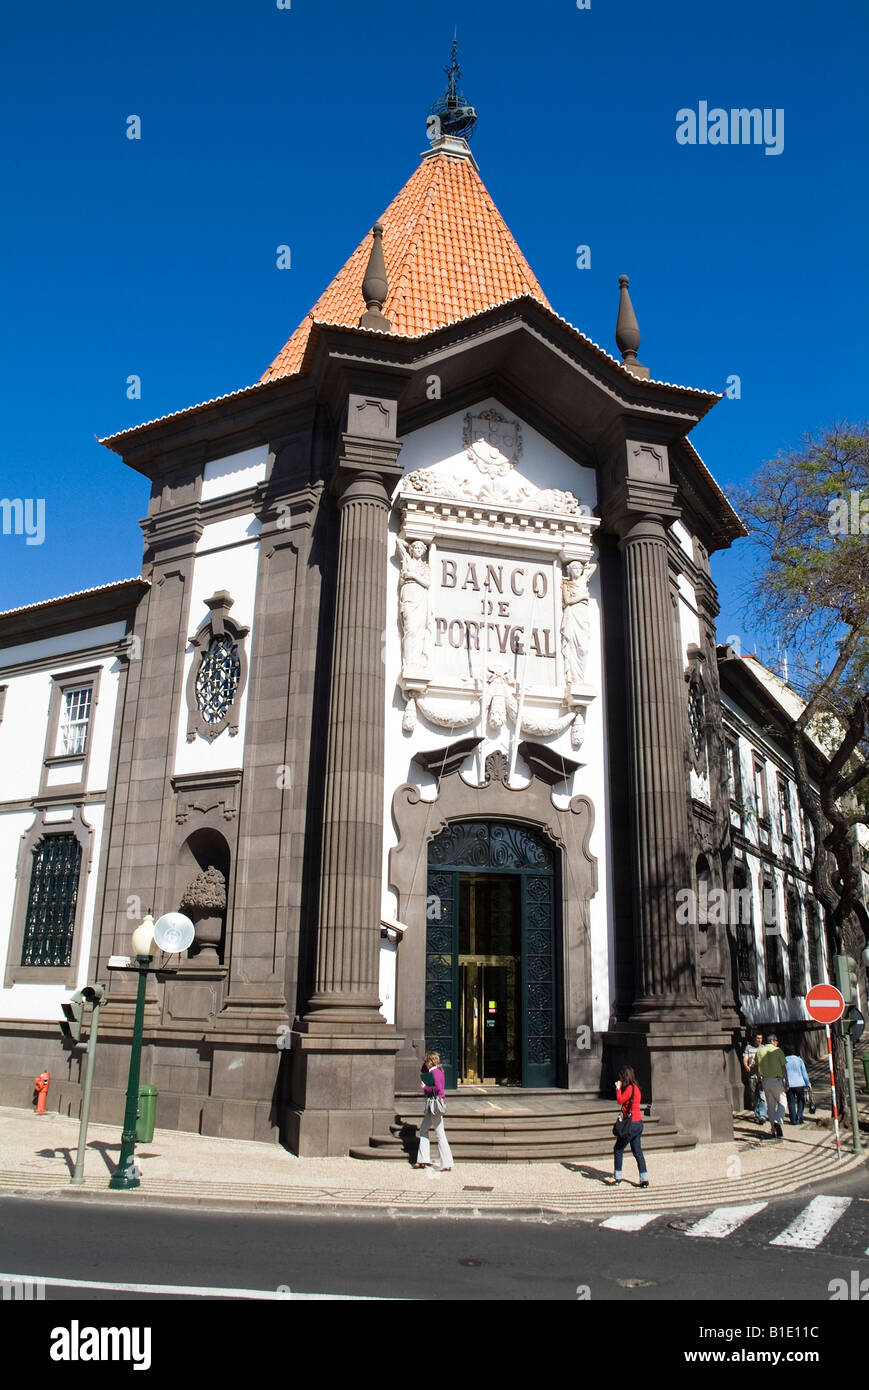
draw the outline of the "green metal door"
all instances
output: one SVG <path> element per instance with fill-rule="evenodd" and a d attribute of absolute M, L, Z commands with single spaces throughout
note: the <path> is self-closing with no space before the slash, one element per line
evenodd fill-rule
<path fill-rule="evenodd" d="M 554 849 L 526 827 L 511 824 L 470 821 L 450 824 L 429 844 L 426 949 L 426 1050 L 439 1052 L 447 1086 L 454 1089 L 459 1081 L 459 1021 L 463 1002 L 460 997 L 460 948 L 462 887 L 463 881 L 488 874 L 518 879 L 521 920 L 520 942 L 521 970 L 516 977 L 519 997 L 501 1005 L 521 1011 L 521 1077 L 523 1087 L 551 1087 L 557 1085 L 557 1044 L 559 1013 L 556 941 L 556 869 Z"/>

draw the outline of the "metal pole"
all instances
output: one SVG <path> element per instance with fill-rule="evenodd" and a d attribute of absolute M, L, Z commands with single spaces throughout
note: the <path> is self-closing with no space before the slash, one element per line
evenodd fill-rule
<path fill-rule="evenodd" d="M 859 1130 L 859 1120 L 857 1109 L 856 1091 L 854 1077 L 853 1053 L 850 1035 L 846 1032 L 843 1025 L 843 1030 L 846 1055 L 846 1063 L 853 1138 L 855 1155 L 862 1154 L 862 1147 Z"/>
<path fill-rule="evenodd" d="M 93 1000 L 90 1032 L 87 1047 L 87 1062 L 81 1108 L 77 1155 L 74 1173 L 70 1181 L 75 1185 L 82 1185 L 84 1181 L 84 1168 L 86 1149 L 86 1141 L 98 1035 L 100 1000 L 99 996 Z"/>
<path fill-rule="evenodd" d="M 830 1076 L 832 1113 L 833 1117 L 838 1160 L 842 1158 L 838 1118 L 835 1080 L 831 1039 L 831 1029 L 829 1024 L 825 1025 Z"/>
<path fill-rule="evenodd" d="M 124 1123 L 118 1167 L 108 1183 L 111 1190 L 129 1190 L 139 1187 L 139 1180 L 135 1173 L 134 1156 L 136 1137 L 135 1131 L 138 1112 L 138 1100 L 146 982 L 150 960 L 149 956 L 136 956 L 139 976 L 132 1041 Z"/>

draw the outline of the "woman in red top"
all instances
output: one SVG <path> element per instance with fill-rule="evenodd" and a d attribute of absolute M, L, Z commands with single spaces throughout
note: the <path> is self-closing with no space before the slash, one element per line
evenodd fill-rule
<path fill-rule="evenodd" d="M 629 1143 L 638 1167 L 640 1188 L 649 1188 L 649 1180 L 641 1144 L 643 1125 L 641 1117 L 641 1093 L 632 1068 L 626 1066 L 621 1069 L 615 1086 L 616 1098 L 622 1109 L 622 1117 L 632 1119 L 630 1137 L 617 1139 L 614 1148 L 614 1170 L 612 1182 L 617 1185 L 622 1179 L 622 1164 L 624 1150 Z"/>

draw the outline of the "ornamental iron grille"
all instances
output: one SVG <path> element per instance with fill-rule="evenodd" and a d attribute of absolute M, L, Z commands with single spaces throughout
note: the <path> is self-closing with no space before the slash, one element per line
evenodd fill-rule
<path fill-rule="evenodd" d="M 705 744 L 705 721 L 703 691 L 698 682 L 692 682 L 689 688 L 688 704 L 692 751 L 695 764 L 702 764 Z"/>
<path fill-rule="evenodd" d="M 240 678 L 241 668 L 237 643 L 226 633 L 213 637 L 203 657 L 196 680 L 196 700 L 203 718 L 208 725 L 217 725 L 226 719 L 235 700 Z"/>
<path fill-rule="evenodd" d="M 194 649 L 194 658 L 187 678 L 186 695 L 188 710 L 187 740 L 191 742 L 200 734 L 213 741 L 227 728 L 231 737 L 238 733 L 242 695 L 246 684 L 248 664 L 245 641 L 250 629 L 227 617 L 234 601 L 226 590 L 220 590 L 204 601 L 211 614 L 190 639 Z"/>
<path fill-rule="evenodd" d="M 511 824 L 470 821 L 450 824 L 428 846 L 425 1027 L 426 1049 L 439 1052 L 447 1086 L 454 1088 L 458 1082 L 459 1040 L 459 961 L 461 878 L 483 874 L 520 876 L 521 904 L 519 999 L 514 1001 L 521 1011 L 522 1086 L 545 1087 L 557 1085 L 557 1034 L 559 1017 L 555 931 L 556 917 L 556 855 L 554 849 L 526 827 Z"/>
<path fill-rule="evenodd" d="M 82 846 L 73 834 L 47 836 L 34 850 L 29 896 L 27 908 L 21 962 L 22 966 L 68 967 L 71 961 L 82 854 Z"/>

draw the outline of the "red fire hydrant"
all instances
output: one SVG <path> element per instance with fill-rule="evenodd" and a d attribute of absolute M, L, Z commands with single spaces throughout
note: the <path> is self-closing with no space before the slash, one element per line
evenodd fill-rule
<path fill-rule="evenodd" d="M 36 1102 L 36 1114 L 44 1114 L 45 1112 L 47 1093 L 50 1081 L 50 1073 L 45 1069 L 35 1080 L 34 1085 L 37 1099 Z"/>

